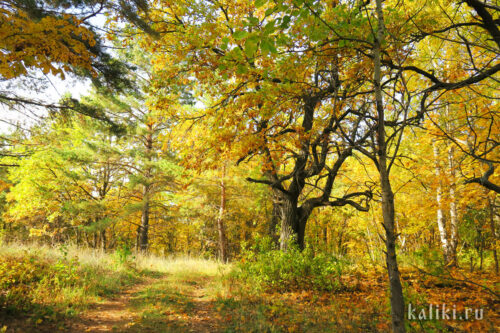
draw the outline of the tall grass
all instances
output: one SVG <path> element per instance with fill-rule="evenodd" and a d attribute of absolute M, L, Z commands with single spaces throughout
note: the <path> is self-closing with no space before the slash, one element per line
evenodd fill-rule
<path fill-rule="evenodd" d="M 131 267 L 140 271 L 149 271 L 158 273 L 200 275 L 213 276 L 228 268 L 228 265 L 223 265 L 213 260 L 187 256 L 173 256 L 162 257 L 150 254 L 135 253 L 128 257 L 124 265 L 121 265 L 119 257 L 116 252 L 110 252 L 99 249 L 80 247 L 73 244 L 68 244 L 57 246 L 52 246 L 44 244 L 12 242 L 13 243 L 0 243 L 0 256 L 17 256 L 33 255 L 45 258 L 50 258 L 54 260 L 63 259 L 76 260 L 81 265 L 91 267 L 96 269 L 109 270 L 111 267 L 114 270 L 130 270 Z"/>
<path fill-rule="evenodd" d="M 82 247 L 78 247 L 72 244 L 68 244 L 57 246 L 52 246 L 44 244 L 12 242 L 0 244 L 0 256 L 17 256 L 34 255 L 43 258 L 49 258 L 53 260 L 66 259 L 73 259 L 77 260 L 79 264 L 99 269 L 99 268 L 106 269 L 112 266 L 116 266 L 116 261 L 113 256 L 100 249 L 93 249 Z"/>
<path fill-rule="evenodd" d="M 14 316 L 27 315 L 35 322 L 49 318 L 57 320 L 65 316 L 71 316 L 83 311 L 91 305 L 100 302 L 102 298 L 118 292 L 127 286 L 137 283 L 146 278 L 170 277 L 181 280 L 193 277 L 203 278 L 217 275 L 223 268 L 218 262 L 188 257 L 172 257 L 164 258 L 148 254 L 132 254 L 125 257 L 119 253 L 80 247 L 70 244 L 58 246 L 52 246 L 33 243 L 2 243 L 0 247 L 0 279 L 0 311 Z"/>
<path fill-rule="evenodd" d="M 183 275 L 214 276 L 219 274 L 221 270 L 226 270 L 229 265 L 224 265 L 212 260 L 187 256 L 178 256 L 160 257 L 148 254 L 147 255 L 141 254 L 137 254 L 134 261 L 137 269 L 152 270 L 156 272 L 178 275 Z"/>

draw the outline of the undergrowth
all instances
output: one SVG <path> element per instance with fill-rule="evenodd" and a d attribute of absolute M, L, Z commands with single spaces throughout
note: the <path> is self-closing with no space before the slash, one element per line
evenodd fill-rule
<path fill-rule="evenodd" d="M 132 284 L 138 281 L 147 271 L 137 269 L 129 261 L 122 261 L 116 256 L 94 253 L 87 250 L 69 249 L 65 246 L 54 248 L 11 244 L 0 246 L 0 313 L 3 317 L 16 316 L 27 316 L 29 320 L 39 324 L 44 321 L 57 321 L 64 317 L 71 317 L 86 309 L 90 304 L 98 302 L 100 298 L 120 291 L 123 286 Z"/>
<path fill-rule="evenodd" d="M 336 291 L 350 289 L 343 283 L 342 275 L 349 267 L 349 262 L 344 258 L 320 253 L 315 255 L 311 248 L 300 251 L 298 247 L 293 245 L 285 252 L 274 248 L 270 239 L 266 237 L 257 241 L 255 246 L 244 250 L 242 259 L 236 266 L 229 278 L 249 283 L 253 289 L 260 291 L 282 291 L 280 292 L 299 290 Z"/>

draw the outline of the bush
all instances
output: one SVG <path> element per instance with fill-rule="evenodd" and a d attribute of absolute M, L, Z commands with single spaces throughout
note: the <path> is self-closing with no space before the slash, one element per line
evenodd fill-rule
<path fill-rule="evenodd" d="M 101 296 L 118 292 L 123 285 L 130 284 L 139 279 L 140 272 L 125 266 L 115 267 L 109 264 L 113 262 L 112 258 L 102 257 L 87 263 L 82 263 L 77 257 L 69 256 L 67 246 L 61 246 L 57 251 L 51 250 L 46 253 L 38 251 L 23 251 L 0 255 L 0 314 L 15 315 L 28 315 L 36 321 L 40 319 L 57 320 L 65 316 L 71 316 L 86 308 L 89 304 L 93 303 Z"/>
<path fill-rule="evenodd" d="M 122 244 L 116 248 L 115 253 L 119 263 L 122 265 L 130 265 L 130 259 L 135 260 L 135 256 L 132 256 L 132 252 L 131 247 L 127 244 Z"/>
<path fill-rule="evenodd" d="M 258 239 L 254 248 L 247 250 L 243 249 L 243 256 L 240 262 L 233 271 L 231 276 L 238 279 L 251 283 L 253 287 L 263 291 L 282 291 L 305 290 L 330 291 L 344 289 L 341 279 L 342 274 L 348 264 L 346 260 L 322 253 L 315 256 L 310 248 L 300 251 L 297 246 L 292 246 L 286 253 L 273 248 L 271 240 L 268 238 Z"/>
<path fill-rule="evenodd" d="M 5 257 L 0 260 L 0 308 L 4 308 L 9 312 L 30 312 L 41 300 L 37 298 L 37 294 L 34 289 L 41 287 L 47 290 L 53 290 L 60 289 L 74 278 L 73 273 L 73 269 L 66 270 L 67 267 L 60 261 L 54 265 L 46 261 L 31 255 L 21 258 Z"/>
<path fill-rule="evenodd" d="M 435 276 L 439 276 L 443 274 L 445 266 L 444 264 L 443 257 L 441 250 L 437 248 L 427 247 L 429 246 L 425 246 L 416 251 L 415 250 L 413 257 L 413 261 L 417 263 L 418 266 L 422 268 L 426 271 Z"/>

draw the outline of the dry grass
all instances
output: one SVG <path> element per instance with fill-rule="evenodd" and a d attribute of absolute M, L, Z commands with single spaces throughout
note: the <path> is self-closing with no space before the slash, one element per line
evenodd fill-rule
<path fill-rule="evenodd" d="M 72 244 L 61 246 L 57 246 L 43 245 L 35 243 L 22 243 L 15 242 L 6 244 L 0 244 L 0 256 L 8 255 L 13 256 L 34 255 L 55 260 L 66 258 L 70 260 L 75 258 L 82 265 L 97 269 L 101 268 L 106 270 L 112 267 L 116 269 L 128 269 L 132 267 L 138 270 L 179 275 L 195 275 L 214 276 L 228 271 L 230 266 L 219 263 L 213 260 L 184 256 L 174 256 L 162 257 L 151 254 L 133 254 L 127 258 L 127 265 L 119 265 L 118 255 L 113 252 L 107 252 L 100 249 L 96 249 L 81 247 Z"/>
<path fill-rule="evenodd" d="M 134 261 L 138 269 L 143 269 L 152 270 L 157 272 L 178 275 L 185 275 L 190 276 L 194 275 L 209 276 L 215 276 L 228 270 L 229 265 L 224 265 L 215 261 L 205 259 L 186 256 L 176 257 L 172 256 L 166 257 L 160 257 L 152 255 L 147 255 L 137 254 Z"/>

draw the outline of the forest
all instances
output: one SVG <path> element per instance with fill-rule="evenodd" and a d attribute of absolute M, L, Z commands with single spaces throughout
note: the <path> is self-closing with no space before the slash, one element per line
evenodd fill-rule
<path fill-rule="evenodd" d="M 1 0 L 0 9 L 0 332 L 500 332 L 499 254 L 500 246 L 500 2 L 496 0 L 75 0 Z"/>

